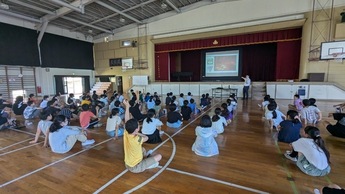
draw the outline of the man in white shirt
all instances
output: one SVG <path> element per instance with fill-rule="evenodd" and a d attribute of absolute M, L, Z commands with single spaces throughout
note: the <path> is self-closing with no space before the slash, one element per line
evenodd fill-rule
<path fill-rule="evenodd" d="M 243 100 L 246 99 L 248 99 L 249 95 L 248 93 L 250 85 L 251 85 L 251 78 L 250 80 L 249 75 L 246 75 L 246 77 L 242 77 L 243 81 L 244 79 L 243 95 Z"/>

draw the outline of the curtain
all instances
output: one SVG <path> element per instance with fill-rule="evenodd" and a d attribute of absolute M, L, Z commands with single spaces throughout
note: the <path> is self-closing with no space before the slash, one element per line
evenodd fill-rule
<path fill-rule="evenodd" d="M 271 43 L 269 44 L 251 45 L 242 47 L 242 76 L 249 75 L 252 81 L 275 81 L 276 63 L 276 43 Z"/>
<path fill-rule="evenodd" d="M 226 47 L 233 46 L 251 45 L 258 44 L 277 42 L 296 40 L 300 40 L 302 35 L 302 28 L 298 28 L 296 29 L 292 29 L 264 32 L 249 34 L 238 35 L 222 37 L 214 37 L 205 39 L 193 40 L 189 40 L 180 42 L 157 44 L 155 46 L 155 53 L 167 52 L 186 51 L 190 50 L 205 49 Z"/>
<path fill-rule="evenodd" d="M 192 81 L 200 81 L 201 72 L 201 68 L 203 64 L 201 64 L 201 50 L 193 50 L 195 51 L 190 51 L 182 52 L 181 55 L 181 72 L 193 72 Z M 187 78 L 181 78 L 181 80 L 189 81 L 190 80 L 189 77 L 185 77 Z"/>
<path fill-rule="evenodd" d="M 55 75 L 54 77 L 55 79 L 55 88 L 56 92 L 54 93 L 58 94 L 60 92 L 62 94 L 66 93 L 64 91 L 64 84 L 63 82 L 64 76 Z"/>
<path fill-rule="evenodd" d="M 298 40 L 296 41 L 278 42 L 277 45 L 277 49 L 276 70 L 276 79 L 298 79 L 299 75 L 300 54 L 301 46 L 301 42 L 302 41 Z"/>
<path fill-rule="evenodd" d="M 169 70 L 169 53 L 156 53 L 155 56 L 155 80 L 165 81 L 169 81 L 169 74 L 168 76 Z"/>
<path fill-rule="evenodd" d="M 90 77 L 88 76 L 82 76 L 83 80 L 83 83 L 84 91 L 90 91 L 91 87 L 90 86 Z"/>

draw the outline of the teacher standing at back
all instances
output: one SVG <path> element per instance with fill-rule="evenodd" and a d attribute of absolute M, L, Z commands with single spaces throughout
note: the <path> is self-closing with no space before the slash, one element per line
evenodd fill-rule
<path fill-rule="evenodd" d="M 246 77 L 242 77 L 243 81 L 244 79 L 243 95 L 243 100 L 246 99 L 248 99 L 249 95 L 248 90 L 249 92 L 249 88 L 251 84 L 251 78 L 250 80 L 249 75 L 246 75 Z"/>

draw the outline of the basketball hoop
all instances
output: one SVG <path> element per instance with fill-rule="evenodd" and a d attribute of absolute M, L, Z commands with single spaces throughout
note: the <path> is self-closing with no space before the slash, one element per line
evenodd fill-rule
<path fill-rule="evenodd" d="M 333 61 L 338 63 L 342 63 L 343 62 L 344 54 L 345 53 L 332 53 L 333 59 L 334 57 Z"/>

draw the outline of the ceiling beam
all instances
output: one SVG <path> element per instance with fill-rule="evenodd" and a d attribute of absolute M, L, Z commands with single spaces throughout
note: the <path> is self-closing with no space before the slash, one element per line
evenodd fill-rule
<path fill-rule="evenodd" d="M 104 32 L 111 34 L 113 34 L 113 32 L 109 30 L 96 26 L 90 24 L 77 20 L 67 17 L 63 16 L 64 17 L 60 17 L 66 20 L 81 24 L 81 25 L 88 26 L 92 28 L 97 29 Z"/>
<path fill-rule="evenodd" d="M 170 0 L 165 0 L 166 3 L 176 11 L 176 12 L 181 13 L 181 10 L 174 5 Z"/>
<path fill-rule="evenodd" d="M 18 14 L 14 13 L 8 11 L 0 10 L 0 14 L 2 14 L 18 18 L 26 20 L 32 22 L 37 23 L 41 23 L 42 21 L 38 19 L 33 18 Z"/>
<path fill-rule="evenodd" d="M 125 13 L 124 12 L 112 7 L 109 5 L 105 3 L 97 1 L 98 2 L 94 2 L 106 8 L 119 14 L 137 23 L 141 24 L 142 22 L 131 16 Z"/>
<path fill-rule="evenodd" d="M 80 1 L 80 5 L 79 6 L 75 6 L 71 4 L 69 4 L 65 2 L 58 0 L 47 0 L 50 1 L 54 3 L 68 8 L 81 13 L 84 14 L 84 4 L 83 6 L 82 1 Z"/>
<path fill-rule="evenodd" d="M 43 9 L 39 7 L 23 2 L 16 0 L 6 0 L 8 1 L 16 4 L 21 5 L 25 7 L 31 8 L 31 9 L 35 10 L 48 14 L 54 15 L 57 13 L 44 9 Z"/>
<path fill-rule="evenodd" d="M 40 33 L 37 40 L 38 45 L 40 45 L 41 41 L 46 30 L 48 25 L 48 24 L 47 20 L 46 22 L 44 22 L 40 30 Z"/>
<path fill-rule="evenodd" d="M 134 6 L 124 10 L 121 12 L 127 12 L 137 8 L 145 5 L 156 1 L 157 0 L 150 0 L 145 2 L 144 2 L 140 4 Z M 102 21 L 115 16 L 119 14 L 118 13 L 114 13 L 114 14 L 109 15 L 105 17 L 101 18 L 90 23 L 90 24 L 94 24 Z M 78 29 L 82 27 L 83 26 L 71 29 L 73 31 Z"/>
<path fill-rule="evenodd" d="M 62 17 L 62 16 L 74 11 L 66 7 L 63 7 L 55 11 L 57 13 L 54 15 L 48 14 L 42 17 L 41 18 L 42 21 L 51 21 L 57 18 Z M 97 0 L 87 0 L 79 1 L 81 0 L 77 0 L 73 2 L 70 5 L 77 7 L 82 5 L 83 6 L 87 5 L 96 1 Z"/>

